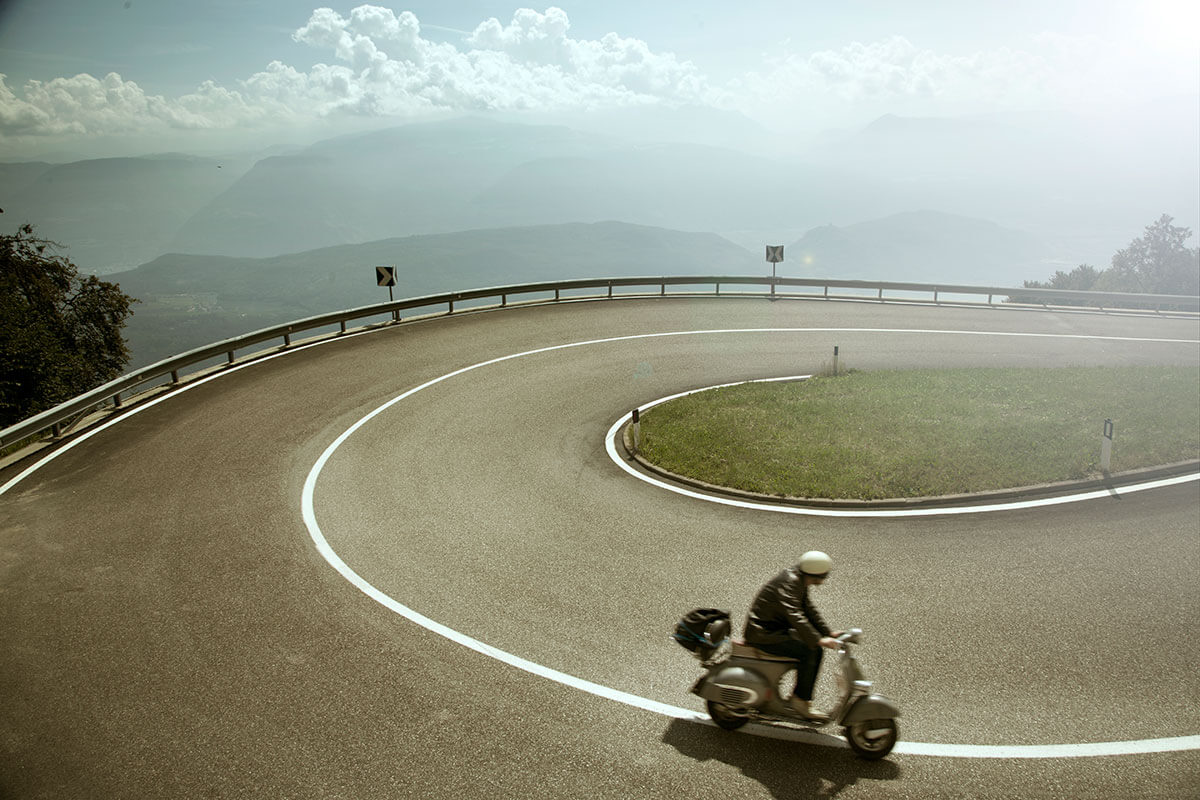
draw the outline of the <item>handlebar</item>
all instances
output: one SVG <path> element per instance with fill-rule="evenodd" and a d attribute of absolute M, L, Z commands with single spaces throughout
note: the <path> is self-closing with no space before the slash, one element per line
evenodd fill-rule
<path fill-rule="evenodd" d="M 856 644 L 861 642 L 862 634 L 862 630 L 859 628 L 852 628 L 836 638 L 842 645 L 849 643 Z"/>

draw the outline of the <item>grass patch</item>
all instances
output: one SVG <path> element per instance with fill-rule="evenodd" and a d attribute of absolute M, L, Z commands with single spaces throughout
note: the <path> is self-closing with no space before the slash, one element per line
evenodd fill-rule
<path fill-rule="evenodd" d="M 976 492 L 1099 476 L 1103 420 L 1112 418 L 1115 432 L 1110 469 L 1115 472 L 1200 458 L 1200 368 L 1150 367 L 1106 368 L 906 370 L 867 372 L 789 383 L 746 384 L 701 392 L 657 406 L 642 416 L 642 457 L 670 471 L 714 484 L 771 495 L 839 499 L 881 499 Z"/>

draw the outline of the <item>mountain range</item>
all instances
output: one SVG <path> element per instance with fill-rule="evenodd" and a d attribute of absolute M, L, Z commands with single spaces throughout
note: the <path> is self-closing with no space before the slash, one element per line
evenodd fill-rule
<path fill-rule="evenodd" d="M 127 329 L 136 365 L 277 322 L 382 300 L 369 271 L 377 263 L 401 266 L 401 296 L 548 279 L 693 272 L 765 274 L 764 244 L 787 244 L 786 275 L 1017 286 L 1087 262 L 1100 267 L 1163 212 L 1192 227 L 1200 215 L 1196 115 L 1183 113 L 1168 127 L 1146 123 L 1123 138 L 1087 136 L 1089 122 L 1060 117 L 920 119 L 886 116 L 857 131 L 832 132 L 814 144 L 781 142 L 726 116 L 677 112 L 672 118 L 631 110 L 618 124 L 577 127 L 466 116 L 338 137 L 299 147 L 207 158 L 176 154 L 78 161 L 0 164 L 0 209 L 12 228 L 29 221 L 39 236 L 60 242 L 81 271 L 108 276 L 141 301 Z M 713 133 L 674 142 L 663 137 L 682 120 Z"/>
<path fill-rule="evenodd" d="M 1184 116 L 1177 125 L 1145 134 L 1152 147 L 1101 144 L 1086 133 L 1088 124 L 1039 119 L 918 119 L 887 116 L 858 131 L 831 134 L 816 145 L 768 146 L 760 139 L 749 149 L 647 137 L 637 139 L 557 125 L 533 125 L 481 117 L 450 119 L 333 138 L 281 153 L 198 158 L 175 154 L 54 164 L 0 164 L 0 203 L 6 221 L 34 223 L 40 235 L 62 242 L 81 269 L 98 274 L 127 270 L 167 252 L 261 258 L 394 237 L 491 228 L 612 220 L 679 230 L 715 232 L 753 250 L 769 241 L 794 241 L 813 227 L 844 226 L 920 209 L 939 209 L 1031 232 L 1060 249 L 1065 264 L 1102 263 L 1162 212 L 1192 225 L 1200 214 L 1197 192 L 1196 121 Z M 694 125 L 715 125 L 711 117 L 694 117 Z"/>
<path fill-rule="evenodd" d="M 611 221 L 493 229 L 394 238 L 264 258 L 169 254 L 129 271 L 105 276 L 139 301 L 125 331 L 138 367 L 204 344 L 276 324 L 326 312 L 384 302 L 388 296 L 375 284 L 374 265 L 397 265 L 396 298 L 421 296 L 463 289 L 574 278 L 698 274 L 769 275 L 764 250 L 752 252 L 716 234 L 687 232 Z M 1033 236 L 976 220 L 933 212 L 915 212 L 844 228 L 821 227 L 785 247 L 785 262 L 778 266 L 778 274 L 802 278 L 829 273 L 815 267 L 848 272 L 847 277 L 900 279 L 899 275 L 949 274 L 958 269 L 963 278 L 991 284 L 1014 262 L 1039 275 L 1052 271 L 1039 260 L 1039 241 Z M 980 258 L 967 260 L 947 254 L 974 250 Z"/>

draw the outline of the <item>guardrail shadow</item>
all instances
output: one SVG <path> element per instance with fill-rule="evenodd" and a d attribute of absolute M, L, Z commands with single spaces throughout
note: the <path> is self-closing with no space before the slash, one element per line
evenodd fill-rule
<path fill-rule="evenodd" d="M 873 762 L 857 758 L 849 748 L 824 746 L 724 731 L 714 726 L 676 719 L 668 725 L 662 741 L 686 756 L 699 762 L 714 760 L 735 767 L 746 777 L 759 783 L 777 800 L 797 800 L 801 798 L 832 797 L 862 780 L 889 781 L 901 777 L 900 767 L 888 760 Z"/>

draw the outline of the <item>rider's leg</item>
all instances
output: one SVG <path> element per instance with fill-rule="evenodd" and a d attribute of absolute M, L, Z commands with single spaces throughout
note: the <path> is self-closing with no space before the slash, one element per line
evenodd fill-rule
<path fill-rule="evenodd" d="M 816 680 L 822 660 L 821 648 L 811 648 L 803 647 L 803 656 L 797 658 L 797 681 L 793 696 L 800 700 L 811 701 Z"/>
<path fill-rule="evenodd" d="M 824 719 L 826 715 L 812 710 L 810 705 L 815 684 L 822 658 L 821 648 L 809 648 L 800 641 L 794 639 L 770 644 L 753 644 L 757 649 L 775 655 L 784 656 L 795 659 L 797 671 L 796 685 L 790 702 L 794 709 L 805 716 L 815 719 Z"/>

